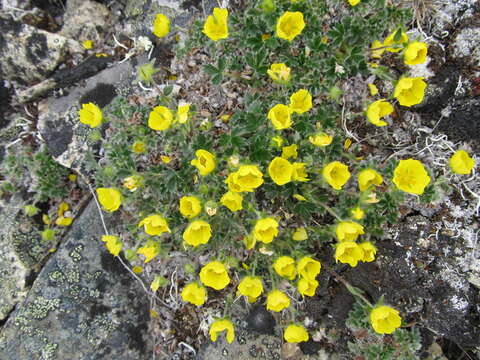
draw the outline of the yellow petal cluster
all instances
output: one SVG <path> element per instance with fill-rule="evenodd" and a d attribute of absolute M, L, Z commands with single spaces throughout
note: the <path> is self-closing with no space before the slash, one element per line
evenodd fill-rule
<path fill-rule="evenodd" d="M 401 29 L 401 34 L 399 39 L 395 42 L 395 36 L 397 33 L 397 31 L 392 32 L 383 42 L 383 46 L 387 46 L 386 51 L 393 52 L 391 53 L 396 53 L 402 50 L 401 47 L 408 43 L 409 39 L 407 34 L 402 30 Z"/>
<path fill-rule="evenodd" d="M 183 234 L 183 238 L 186 243 L 194 247 L 204 244 L 208 243 L 212 233 L 210 224 L 202 220 L 197 220 L 190 223 L 185 230 Z"/>
<path fill-rule="evenodd" d="M 306 256 L 300 259 L 297 264 L 297 270 L 298 274 L 304 278 L 313 280 L 317 277 L 320 272 L 321 268 L 321 263 L 318 261 L 310 257 Z"/>
<path fill-rule="evenodd" d="M 272 181 L 279 185 L 284 185 L 292 180 L 293 169 L 293 165 L 287 160 L 283 158 L 279 157 L 275 157 L 270 163 L 268 168 L 268 172 Z"/>
<path fill-rule="evenodd" d="M 298 156 L 298 151 L 297 153 L 298 146 L 295 144 L 291 144 L 293 145 L 283 147 L 282 149 L 282 153 L 281 157 L 285 159 L 294 158 L 295 160 Z"/>
<path fill-rule="evenodd" d="M 308 239 L 308 235 L 306 229 L 303 227 L 302 227 L 295 229 L 295 230 L 292 236 L 292 239 L 296 241 L 303 241 Z"/>
<path fill-rule="evenodd" d="M 281 84 L 286 84 L 289 82 L 291 75 L 291 69 L 284 63 L 273 63 L 267 71 L 267 73 L 274 82 Z"/>
<path fill-rule="evenodd" d="M 292 343 L 305 342 L 309 340 L 309 335 L 308 333 L 303 326 L 302 326 L 291 324 L 284 331 L 284 338 L 288 343 Z"/>
<path fill-rule="evenodd" d="M 177 109 L 177 112 L 174 120 L 181 124 L 183 124 L 187 122 L 189 114 L 190 106 L 190 104 L 185 104 L 183 105 L 179 105 Z"/>
<path fill-rule="evenodd" d="M 263 293 L 263 285 L 261 280 L 257 277 L 247 276 L 242 279 L 238 286 L 238 292 L 242 295 L 247 297 L 249 302 L 252 303 L 256 301 L 259 296 Z"/>
<path fill-rule="evenodd" d="M 161 249 L 160 245 L 157 241 L 149 240 L 145 245 L 141 247 L 137 250 L 137 254 L 142 254 L 145 258 L 144 262 L 147 263 L 149 262 L 159 254 Z"/>
<path fill-rule="evenodd" d="M 269 217 L 270 218 L 264 218 L 257 221 L 254 227 L 253 234 L 256 240 L 264 243 L 268 243 L 272 242 L 275 237 L 278 236 L 279 231 L 278 230 L 279 223 L 273 218 Z"/>
<path fill-rule="evenodd" d="M 370 169 L 365 169 L 361 171 L 358 175 L 358 182 L 360 191 L 365 191 L 375 185 L 378 186 L 382 184 L 383 183 L 383 179 L 381 175 L 376 171 L 372 169 L 368 168 Z"/>
<path fill-rule="evenodd" d="M 390 334 L 394 332 L 397 328 L 401 326 L 401 318 L 399 314 L 399 311 L 388 306 L 382 305 L 384 306 L 378 306 L 373 309 L 370 314 L 370 322 L 373 328 L 377 333 L 382 334 Z"/>
<path fill-rule="evenodd" d="M 286 256 L 282 256 L 277 259 L 273 265 L 273 267 L 277 274 L 288 279 L 289 280 L 294 280 L 297 274 L 297 270 L 295 265 L 295 261 L 293 258 Z"/>
<path fill-rule="evenodd" d="M 153 28 L 152 30 L 153 34 L 159 38 L 163 38 L 164 37 L 169 33 L 170 29 L 170 21 L 166 15 L 160 13 L 158 14 L 157 14 L 153 22 Z"/>
<path fill-rule="evenodd" d="M 333 137 L 329 135 L 326 133 L 320 133 L 313 136 L 309 136 L 309 142 L 316 146 L 320 147 L 324 147 L 329 145 L 332 143 Z"/>
<path fill-rule="evenodd" d="M 216 166 L 216 162 L 215 155 L 204 149 L 200 149 L 195 152 L 196 159 L 191 160 L 190 164 L 196 167 L 199 171 L 202 176 L 208 175 L 210 173 L 214 170 Z"/>
<path fill-rule="evenodd" d="M 318 282 L 317 280 L 308 278 L 300 277 L 300 278 L 297 284 L 297 289 L 302 296 L 302 297 L 307 296 L 314 296 L 317 288 L 318 286 Z"/>
<path fill-rule="evenodd" d="M 346 263 L 353 267 L 357 267 L 358 261 L 362 261 L 364 257 L 364 253 L 362 248 L 356 243 L 352 241 L 344 241 L 337 244 L 335 256 L 336 262 Z"/>
<path fill-rule="evenodd" d="M 148 122 L 148 126 L 152 129 L 158 131 L 162 131 L 166 130 L 170 128 L 173 121 L 173 115 L 171 111 L 167 107 L 163 106 L 155 106 L 149 115 Z"/>
<path fill-rule="evenodd" d="M 375 256 L 377 251 L 377 248 L 370 242 L 362 242 L 364 243 L 360 243 L 359 245 L 362 249 L 364 253 L 363 259 L 360 261 L 367 262 L 371 262 L 375 260 Z"/>
<path fill-rule="evenodd" d="M 451 169 L 455 174 L 466 175 L 471 173 L 475 165 L 475 160 L 471 158 L 469 154 L 464 150 L 457 150 L 452 156 L 449 161 L 449 165 Z"/>
<path fill-rule="evenodd" d="M 115 256 L 118 256 L 123 247 L 123 245 L 118 236 L 110 235 L 103 235 L 101 239 L 104 242 L 107 249 L 110 253 L 111 254 Z"/>
<path fill-rule="evenodd" d="M 325 181 L 336 190 L 341 190 L 346 183 L 350 177 L 350 173 L 348 169 L 348 166 L 338 161 L 335 161 L 328 164 L 324 167 L 322 171 L 322 175 Z"/>
<path fill-rule="evenodd" d="M 287 11 L 277 20 L 276 29 L 276 36 L 286 40 L 291 41 L 302 32 L 305 26 L 304 18 L 302 12 L 291 12 Z"/>
<path fill-rule="evenodd" d="M 213 14 L 208 16 L 203 28 L 203 33 L 213 41 L 219 41 L 217 40 L 228 38 L 229 33 L 228 30 L 228 9 L 214 8 L 213 10 Z"/>
<path fill-rule="evenodd" d="M 263 173 L 259 169 L 257 165 L 241 165 L 237 171 L 229 175 L 226 181 L 230 191 L 235 192 L 251 192 L 263 184 Z"/>
<path fill-rule="evenodd" d="M 393 106 L 389 102 L 384 99 L 382 99 L 374 102 L 368 106 L 367 111 L 367 118 L 369 122 L 379 127 L 388 125 L 386 124 L 388 123 L 380 119 L 391 114 L 394 110 Z"/>
<path fill-rule="evenodd" d="M 183 196 L 180 200 L 180 206 L 179 208 L 180 212 L 184 217 L 188 218 L 192 218 L 198 215 L 201 211 L 201 203 L 199 199 L 197 197 L 193 196 Z"/>
<path fill-rule="evenodd" d="M 199 306 L 203 305 L 207 299 L 207 293 L 206 288 L 195 282 L 193 282 L 186 285 L 183 289 L 181 293 L 182 300 L 190 303 L 194 305 Z"/>
<path fill-rule="evenodd" d="M 243 197 L 237 192 L 235 192 L 229 191 L 223 195 L 220 200 L 221 203 L 231 211 L 234 212 L 238 211 L 243 209 L 242 203 L 243 201 Z"/>
<path fill-rule="evenodd" d="M 144 226 L 144 229 L 146 233 L 153 236 L 161 234 L 165 232 L 171 232 L 168 226 L 168 224 L 165 218 L 158 214 L 154 214 L 147 217 L 140 221 L 138 227 Z"/>
<path fill-rule="evenodd" d="M 271 310 L 277 312 L 279 312 L 286 308 L 290 307 L 290 300 L 287 295 L 283 292 L 277 289 L 273 289 L 275 290 L 270 291 L 267 296 L 267 307 L 266 305 L 267 310 Z"/>
<path fill-rule="evenodd" d="M 423 64 L 426 60 L 428 49 L 426 43 L 417 41 L 409 43 L 405 50 L 404 55 L 404 61 L 406 65 L 414 65 Z"/>
<path fill-rule="evenodd" d="M 216 342 L 218 335 L 218 333 L 225 331 L 226 331 L 226 339 L 228 343 L 232 343 L 234 339 L 235 334 L 234 329 L 234 327 L 231 321 L 226 319 L 221 319 L 215 321 L 211 324 L 209 332 L 210 338 L 212 342 Z"/>
<path fill-rule="evenodd" d="M 82 108 L 79 111 L 79 116 L 80 122 L 89 126 L 92 128 L 99 126 L 102 122 L 103 117 L 101 109 L 95 104 L 90 102 L 91 103 L 82 104 Z"/>
<path fill-rule="evenodd" d="M 406 160 L 401 160 L 397 166 L 394 171 L 394 175 L 392 180 L 396 187 L 401 190 L 408 193 L 420 195 L 423 194 L 424 190 L 429 184 L 431 179 L 423 164 L 420 161 L 412 159 L 408 159 Z"/>
<path fill-rule="evenodd" d="M 118 210 L 122 202 L 122 195 L 117 189 L 113 188 L 97 188 L 96 191 L 98 199 L 104 210 L 111 212 Z"/>
<path fill-rule="evenodd" d="M 292 111 L 299 114 L 302 114 L 308 111 L 312 108 L 312 97 L 308 90 L 304 89 L 301 89 L 291 95 L 290 99 L 290 103 L 289 106 Z"/>
<path fill-rule="evenodd" d="M 419 104 L 423 101 L 425 90 L 427 85 L 422 77 L 410 78 L 406 77 L 400 79 L 395 87 L 394 92 L 394 97 L 398 100 L 400 105 L 408 107 Z"/>
<path fill-rule="evenodd" d="M 203 266 L 200 272 L 200 279 L 202 283 L 206 286 L 211 287 L 216 290 L 220 290 L 226 287 L 230 282 L 230 278 L 227 270 L 224 264 L 218 261 L 213 261 Z"/>
<path fill-rule="evenodd" d="M 291 118 L 292 110 L 290 107 L 283 104 L 277 104 L 270 109 L 268 113 L 267 117 L 272 123 L 276 130 L 281 130 L 286 129 L 292 127 L 292 122 Z"/>
<path fill-rule="evenodd" d="M 364 229 L 362 225 L 352 221 L 342 221 L 337 225 L 335 230 L 338 241 L 342 242 L 347 241 L 349 242 L 354 241 L 361 235 L 364 234 Z"/>

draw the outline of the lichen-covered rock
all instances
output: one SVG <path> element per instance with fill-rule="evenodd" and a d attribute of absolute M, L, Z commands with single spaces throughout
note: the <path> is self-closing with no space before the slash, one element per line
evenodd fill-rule
<path fill-rule="evenodd" d="M 42 136 L 45 140 L 52 155 L 63 166 L 84 172 L 85 159 L 87 149 L 92 148 L 95 144 L 89 135 L 93 131 L 89 127 L 79 122 L 78 111 L 82 103 L 93 102 L 102 108 L 108 105 L 117 94 L 123 90 L 128 89 L 135 76 L 135 70 L 131 62 L 124 62 L 101 72 L 87 80 L 84 85 L 73 88 L 68 95 L 63 97 L 46 99 L 39 104 L 39 129 Z M 101 126 L 109 126 L 105 124 Z"/>
<path fill-rule="evenodd" d="M 461 30 L 456 36 L 453 45 L 453 56 L 460 58 L 464 58 L 472 62 L 474 66 L 480 66 L 480 23 L 478 27 L 466 27 Z"/>
<path fill-rule="evenodd" d="M 88 40 L 93 41 L 93 45 L 97 46 L 99 42 L 103 42 L 107 33 L 111 28 L 113 24 L 113 19 L 112 15 L 106 6 L 97 2 L 88 0 L 68 0 L 65 13 L 63 18 L 64 23 L 60 34 L 66 37 L 79 40 L 79 41 Z"/>
<path fill-rule="evenodd" d="M 24 215 L 21 208 L 22 201 L 17 199 L 12 201 L 3 208 L 0 209 L 0 320 L 4 319 L 13 309 L 16 305 L 23 300 L 29 287 L 29 278 L 33 270 L 37 271 L 43 259 L 47 256 L 50 245 L 41 241 L 40 232 L 42 228 L 30 218 Z"/>
<path fill-rule="evenodd" d="M 15 80 L 23 84 L 33 84 L 47 78 L 63 60 L 68 47 L 68 39 L 58 34 L 50 33 L 40 29 L 14 21 L 9 16 L 0 16 L 0 72 L 6 80 Z"/>
<path fill-rule="evenodd" d="M 134 360 L 151 359 L 152 343 L 148 336 L 149 306 L 140 286 L 121 265 L 119 261 L 105 250 L 100 240 L 103 230 L 96 206 L 92 201 L 76 221 L 57 251 L 48 261 L 36 279 L 24 303 L 12 313 L 0 333 L 0 359 L 19 360 L 90 359 L 117 359 Z"/>

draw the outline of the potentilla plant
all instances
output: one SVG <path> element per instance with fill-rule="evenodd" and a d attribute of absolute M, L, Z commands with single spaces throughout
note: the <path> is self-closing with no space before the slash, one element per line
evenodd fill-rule
<path fill-rule="evenodd" d="M 285 1 L 264 0 L 254 2 L 243 13 L 232 15 L 228 9 L 216 8 L 197 28 L 180 53 L 187 57 L 191 49 L 203 47 L 212 61 L 203 67 L 214 83 L 238 82 L 248 89 L 243 102 L 234 113 L 227 116 L 219 114 L 225 127 L 220 129 L 212 124 L 213 119 L 200 121 L 198 106 L 172 96 L 170 86 L 149 105 L 129 103 L 125 98 L 117 100 L 103 144 L 105 157 L 96 169 L 96 193 L 104 212 L 121 212 L 125 220 L 125 232 L 101 237 L 111 254 L 118 257 L 122 249 L 136 272 L 141 272 L 141 265 L 179 251 L 185 252 L 198 268 L 190 269 L 180 292 L 183 301 L 196 307 L 209 306 L 209 298 L 223 296 L 227 299 L 225 315 L 211 322 L 209 334 L 213 342 L 224 332 L 228 342 L 233 342 L 236 333 L 227 307 L 234 296 L 243 296 L 248 303 L 262 302 L 268 311 L 284 313 L 284 339 L 288 342 L 305 342 L 310 338 L 307 328 L 299 322 L 296 300 L 315 295 L 322 266 L 316 252 L 323 246 L 333 246 L 335 262 L 355 267 L 375 260 L 378 252 L 375 241 L 385 223 L 396 222 L 399 206 L 405 197 L 416 196 L 428 201 L 434 192 L 433 172 L 417 158 L 403 158 L 384 163 L 355 156 L 352 141 L 341 124 L 345 117 L 340 83 L 354 76 L 375 74 L 378 80 L 368 85 L 369 96 L 360 114 L 367 126 L 388 127 L 396 110 L 422 103 L 427 83 L 423 78 L 409 76 L 408 70 L 398 78 L 391 76 L 385 57 L 407 67 L 425 62 L 428 45 L 405 34 L 405 24 L 410 18 L 409 12 L 380 0 L 333 1 L 328 7 L 325 1 Z M 401 315 L 394 304 L 371 304 L 363 297 L 372 331 L 379 334 L 391 334 L 402 325 Z M 451 170 L 458 174 L 470 174 L 476 162 L 463 149 L 451 156 Z M 79 121 L 93 128 L 99 126 L 104 119 L 97 105 L 88 103 L 79 112 Z M 161 38 L 170 32 L 168 17 L 158 14 L 152 32 Z M 323 20 L 330 10 L 330 5 L 338 10 L 339 18 L 327 26 Z M 156 276 L 150 288 L 155 292 L 161 284 Z M 378 90 L 386 82 L 392 83 L 392 91 Z M 358 297 L 357 289 L 346 287 Z M 199 265 L 199 257 L 208 259 Z"/>

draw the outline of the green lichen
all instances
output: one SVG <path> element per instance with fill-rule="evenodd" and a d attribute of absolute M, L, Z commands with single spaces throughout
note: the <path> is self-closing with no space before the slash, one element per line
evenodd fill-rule
<path fill-rule="evenodd" d="M 74 250 L 70 252 L 69 256 L 71 257 L 74 262 L 80 262 L 82 259 L 81 252 L 82 252 L 84 248 L 83 245 L 77 245 Z"/>
<path fill-rule="evenodd" d="M 65 270 L 65 275 L 67 282 L 71 284 L 75 284 L 79 282 L 80 280 L 80 273 L 78 269 L 79 268 L 74 267 Z"/>

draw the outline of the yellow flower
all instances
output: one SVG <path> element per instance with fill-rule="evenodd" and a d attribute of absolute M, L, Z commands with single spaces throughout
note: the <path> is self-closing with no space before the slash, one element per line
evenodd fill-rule
<path fill-rule="evenodd" d="M 68 211 L 70 208 L 69 204 L 65 202 L 61 202 L 59 205 L 57 212 L 57 215 L 60 217 L 62 217 L 66 211 Z"/>
<path fill-rule="evenodd" d="M 298 282 L 297 284 L 297 288 L 302 297 L 307 296 L 314 296 L 317 288 L 318 286 L 318 281 L 314 279 L 305 278 L 301 277 Z"/>
<path fill-rule="evenodd" d="M 308 201 L 305 197 L 299 194 L 294 194 L 293 196 L 296 200 L 301 201 Z"/>
<path fill-rule="evenodd" d="M 254 248 L 256 244 L 256 238 L 251 234 L 244 236 L 243 241 L 244 244 L 247 250 L 250 250 Z"/>
<path fill-rule="evenodd" d="M 185 230 L 183 234 L 183 238 L 185 242 L 194 247 L 199 245 L 208 243 L 208 242 L 211 237 L 211 226 L 206 222 L 202 220 L 197 220 L 190 223 Z"/>
<path fill-rule="evenodd" d="M 140 141 L 135 141 L 132 147 L 133 152 L 137 153 L 141 153 L 145 152 L 146 148 L 146 144 L 144 142 Z"/>
<path fill-rule="evenodd" d="M 238 292 L 242 295 L 247 297 L 249 302 L 252 303 L 256 301 L 259 296 L 263 293 L 263 285 L 261 279 L 256 277 L 246 276 L 241 281 L 238 286 Z"/>
<path fill-rule="evenodd" d="M 237 183 L 238 179 L 238 172 L 233 172 L 232 174 L 231 172 L 225 181 L 225 182 L 228 186 L 229 191 L 232 192 L 238 193 L 244 191 L 246 191 Z"/>
<path fill-rule="evenodd" d="M 287 295 L 283 292 L 277 289 L 273 289 L 275 290 L 270 291 L 267 296 L 267 307 L 266 305 L 267 310 L 271 310 L 277 312 L 279 312 L 286 308 L 290 307 L 290 300 Z"/>
<path fill-rule="evenodd" d="M 119 240 L 118 236 L 110 235 L 103 235 L 101 239 L 105 244 L 106 247 L 110 254 L 115 255 L 113 256 L 118 256 L 123 246 L 122 242 Z"/>
<path fill-rule="evenodd" d="M 305 165 L 307 164 L 303 163 L 299 163 L 297 162 L 292 164 L 293 168 L 292 177 L 292 181 L 300 181 L 305 182 L 310 180 L 309 178 L 308 180 L 308 175 L 306 172 Z"/>
<path fill-rule="evenodd" d="M 302 12 L 292 12 L 286 11 L 278 20 L 276 26 L 276 36 L 286 40 L 291 41 L 298 35 L 302 32 L 305 26 L 304 18 Z"/>
<path fill-rule="evenodd" d="M 394 109 L 392 105 L 387 101 L 385 99 L 381 99 L 374 102 L 369 105 L 367 109 L 367 118 L 369 122 L 379 127 L 388 125 L 386 121 L 380 120 L 382 117 L 390 115 Z"/>
<path fill-rule="evenodd" d="M 450 168 L 454 173 L 464 175 L 470 174 L 475 165 L 475 160 L 471 158 L 467 152 L 463 150 L 457 150 L 452 156 L 449 161 Z"/>
<path fill-rule="evenodd" d="M 304 89 L 299 90 L 290 96 L 290 102 L 289 106 L 293 112 L 300 114 L 304 113 L 308 111 L 312 108 L 312 97 L 308 90 Z"/>
<path fill-rule="evenodd" d="M 168 129 L 171 125 L 173 120 L 173 115 L 171 111 L 167 107 L 161 106 L 155 106 L 149 115 L 148 125 L 151 129 L 159 131 L 163 131 Z"/>
<path fill-rule="evenodd" d="M 180 212 L 183 216 L 188 218 L 192 218 L 198 215 L 201 211 L 201 203 L 200 201 L 197 197 L 193 196 L 183 196 L 180 200 Z"/>
<path fill-rule="evenodd" d="M 274 82 L 281 84 L 285 84 L 289 82 L 290 78 L 291 69 L 288 67 L 283 63 L 273 63 L 267 71 L 267 73 Z"/>
<path fill-rule="evenodd" d="M 92 49 L 93 45 L 93 42 L 90 40 L 84 40 L 83 42 L 82 40 L 82 45 L 84 49 L 88 49 L 86 50 Z"/>
<path fill-rule="evenodd" d="M 364 229 L 362 225 L 352 221 L 341 221 L 336 227 L 336 234 L 338 241 L 343 242 L 345 241 L 350 242 L 355 241 L 360 235 L 364 234 Z"/>
<path fill-rule="evenodd" d="M 112 188 L 97 188 L 96 191 L 98 199 L 104 210 L 111 212 L 118 210 L 122 202 L 122 196 L 120 192 L 116 189 Z"/>
<path fill-rule="evenodd" d="M 358 179 L 359 187 L 362 192 L 367 190 L 373 185 L 380 185 L 383 183 L 383 179 L 381 175 L 377 172 L 375 170 L 368 168 L 370 169 L 365 169 L 361 171 L 358 175 Z"/>
<path fill-rule="evenodd" d="M 132 270 L 135 274 L 141 274 L 143 272 L 143 268 L 140 266 L 134 266 L 133 265 Z"/>
<path fill-rule="evenodd" d="M 50 225 L 51 223 L 50 217 L 46 214 L 42 214 L 42 220 L 45 225 Z"/>
<path fill-rule="evenodd" d="M 420 161 L 412 159 L 408 159 L 406 160 L 401 160 L 397 166 L 394 171 L 394 175 L 392 181 L 396 185 L 398 189 L 408 193 L 420 195 L 423 194 L 425 187 L 427 187 L 431 180 L 424 166 Z"/>
<path fill-rule="evenodd" d="M 178 122 L 182 124 L 186 123 L 188 119 L 190 107 L 190 104 L 186 104 L 182 105 L 179 105 L 177 111 L 175 119 Z"/>
<path fill-rule="evenodd" d="M 377 95 L 379 93 L 378 89 L 376 85 L 372 83 L 368 83 L 367 85 L 369 89 L 370 95 L 373 96 Z"/>
<path fill-rule="evenodd" d="M 299 275 L 306 279 L 309 279 L 314 280 L 320 272 L 321 268 L 321 263 L 318 261 L 310 257 L 307 256 L 300 259 L 297 264 L 297 271 Z"/>
<path fill-rule="evenodd" d="M 170 156 L 162 155 L 160 157 L 162 162 L 165 164 L 169 164 L 171 162 L 171 158 Z"/>
<path fill-rule="evenodd" d="M 292 126 L 291 114 L 292 112 L 291 108 L 285 105 L 281 104 L 277 104 L 269 110 L 267 117 L 272 123 L 276 130 L 281 130 L 286 129 Z"/>
<path fill-rule="evenodd" d="M 99 126 L 102 122 L 103 117 L 101 109 L 95 104 L 90 102 L 86 104 L 82 104 L 82 108 L 78 112 L 79 114 L 80 122 L 89 126 L 92 128 Z"/>
<path fill-rule="evenodd" d="M 155 214 L 147 217 L 140 221 L 138 227 L 143 226 L 146 233 L 153 236 L 162 234 L 162 233 L 166 232 L 170 232 L 167 221 L 161 216 L 157 214 Z"/>
<path fill-rule="evenodd" d="M 362 261 L 364 257 L 364 252 L 362 248 L 356 243 L 352 241 L 339 242 L 336 248 L 336 252 L 335 256 L 336 262 L 340 261 L 342 263 L 348 263 L 352 267 L 357 267 L 358 261 Z"/>
<path fill-rule="evenodd" d="M 202 286 L 195 282 L 193 282 L 186 285 L 183 289 L 181 293 L 182 300 L 189 303 L 199 306 L 203 305 L 207 299 L 207 293 L 206 288 Z"/>
<path fill-rule="evenodd" d="M 285 159 L 294 158 L 295 160 L 298 156 L 298 151 L 297 153 L 298 146 L 295 144 L 291 144 L 293 145 L 283 147 L 282 149 L 282 153 L 281 157 Z"/>
<path fill-rule="evenodd" d="M 423 77 L 417 77 L 415 78 L 404 78 L 400 79 L 395 87 L 394 93 L 394 97 L 399 101 L 400 105 L 408 107 L 421 103 L 423 100 L 425 91 L 427 84 L 423 81 Z"/>
<path fill-rule="evenodd" d="M 213 15 L 209 15 L 204 25 L 203 32 L 204 34 L 214 41 L 217 41 L 221 39 L 228 38 L 229 33 L 228 32 L 228 9 L 214 8 L 213 11 Z"/>
<path fill-rule="evenodd" d="M 73 174 L 69 174 L 68 177 L 69 181 L 74 182 L 76 182 L 77 178 L 77 175 L 72 173 Z"/>
<path fill-rule="evenodd" d="M 140 254 L 145 256 L 145 258 L 144 262 L 147 263 L 149 262 L 159 254 L 161 249 L 160 244 L 152 240 L 150 240 L 142 247 L 141 247 L 137 250 L 137 254 Z"/>
<path fill-rule="evenodd" d="M 231 211 L 234 212 L 238 211 L 243 209 L 242 203 L 243 201 L 243 197 L 238 193 L 230 191 L 226 193 L 221 197 L 220 202 Z"/>
<path fill-rule="evenodd" d="M 352 140 L 350 138 L 346 138 L 348 139 L 345 139 L 343 147 L 345 151 L 349 151 L 348 150 L 352 144 Z"/>
<path fill-rule="evenodd" d="M 284 334 L 284 338 L 288 343 L 292 343 L 305 342 L 309 340 L 309 335 L 308 333 L 303 326 L 300 326 L 292 324 L 285 329 Z M 352 1 L 356 1 L 358 2 L 360 0 L 349 0 L 350 2 Z"/>
<path fill-rule="evenodd" d="M 216 162 L 215 155 L 207 151 L 207 150 L 200 149 L 195 152 L 196 158 L 196 159 L 191 160 L 190 164 L 196 167 L 199 171 L 202 176 L 208 175 L 210 173 L 214 170 L 216 166 Z"/>
<path fill-rule="evenodd" d="M 134 175 L 124 179 L 123 186 L 132 192 L 136 191 L 143 183 L 143 177 L 142 177 L 138 175 Z"/>
<path fill-rule="evenodd" d="M 293 172 L 293 165 L 287 160 L 280 157 L 275 157 L 270 163 L 268 168 L 268 172 L 272 180 L 278 185 L 284 185 L 291 181 Z"/>
<path fill-rule="evenodd" d="M 428 51 L 426 43 L 422 42 L 416 41 L 409 43 L 405 50 L 404 55 L 404 60 L 406 65 L 413 65 L 422 64 L 425 62 L 427 55 L 427 51 Z"/>
<path fill-rule="evenodd" d="M 210 338 L 212 342 L 216 342 L 218 335 L 219 331 L 220 332 L 226 331 L 226 339 L 229 344 L 233 342 L 235 334 L 234 329 L 234 327 L 231 321 L 226 319 L 220 319 L 222 320 L 217 320 L 215 321 L 211 324 L 209 332 Z"/>
<path fill-rule="evenodd" d="M 367 262 L 371 262 L 375 260 L 375 255 L 377 251 L 377 248 L 370 242 L 364 242 L 359 244 L 359 246 L 363 249 L 364 253 L 363 259 L 360 261 Z"/>
<path fill-rule="evenodd" d="M 341 190 L 346 183 L 350 177 L 350 173 L 348 169 L 348 166 L 338 161 L 335 161 L 328 164 L 323 168 L 322 173 L 323 177 L 327 183 L 337 190 Z"/>
<path fill-rule="evenodd" d="M 382 57 L 382 55 L 384 52 L 385 51 L 384 44 L 378 40 L 374 40 L 371 45 L 371 57 L 374 58 L 378 59 Z"/>
<path fill-rule="evenodd" d="M 295 264 L 295 260 L 292 258 L 287 256 L 283 256 L 279 258 L 278 258 L 273 265 L 273 267 L 277 274 L 288 279 L 288 280 L 292 280 L 295 279 L 297 272 Z"/>
<path fill-rule="evenodd" d="M 333 139 L 334 138 L 326 133 L 320 133 L 313 136 L 309 136 L 309 142 L 316 146 L 321 147 L 327 146 L 330 145 Z"/>
<path fill-rule="evenodd" d="M 231 180 L 227 179 L 227 183 L 231 191 L 238 192 L 251 192 L 255 189 L 262 185 L 264 181 L 263 178 L 263 174 L 256 165 L 243 165 L 234 173 L 230 174 L 229 179 L 231 175 L 232 176 Z M 230 187 L 230 183 L 232 183 L 232 187 Z"/>
<path fill-rule="evenodd" d="M 384 41 L 383 46 L 391 46 L 393 45 L 395 47 L 389 47 L 385 49 L 388 51 L 394 53 L 401 51 L 401 47 L 409 41 L 408 35 L 402 30 L 400 30 L 401 32 L 400 39 L 397 41 L 394 40 L 396 35 L 397 31 L 395 31 L 388 36 Z"/>
<path fill-rule="evenodd" d="M 300 227 L 295 230 L 292 236 L 292 239 L 296 241 L 303 241 L 308 239 L 308 235 L 306 230 L 304 227 Z"/>
<path fill-rule="evenodd" d="M 59 226 L 70 226 L 72 224 L 73 220 L 73 218 L 71 217 L 65 217 L 61 216 L 56 219 L 55 224 Z"/>
<path fill-rule="evenodd" d="M 213 261 L 203 266 L 200 272 L 200 279 L 203 284 L 207 286 L 211 287 L 216 290 L 220 290 L 226 287 L 230 282 L 230 278 L 227 271 L 225 265 L 218 261 Z"/>
<path fill-rule="evenodd" d="M 269 217 L 269 218 L 260 219 L 256 223 L 254 227 L 253 234 L 256 240 L 265 243 L 269 243 L 279 234 L 278 228 L 279 224 L 274 218 Z"/>
<path fill-rule="evenodd" d="M 153 23 L 153 34 L 157 36 L 158 38 L 162 38 L 166 36 L 169 33 L 170 29 L 170 21 L 166 15 L 159 13 L 158 15 L 157 13 Z"/>
<path fill-rule="evenodd" d="M 394 332 L 397 328 L 401 326 L 401 318 L 399 314 L 399 311 L 388 306 L 382 305 L 384 306 L 378 306 L 373 309 L 370 314 L 370 322 L 373 328 L 377 333 L 382 334 L 390 334 Z"/>
<path fill-rule="evenodd" d="M 356 207 L 350 211 L 350 213 L 354 219 L 359 220 L 363 219 L 365 215 L 364 211 L 359 207 L 358 206 Z"/>

